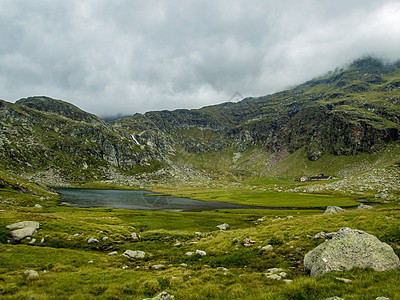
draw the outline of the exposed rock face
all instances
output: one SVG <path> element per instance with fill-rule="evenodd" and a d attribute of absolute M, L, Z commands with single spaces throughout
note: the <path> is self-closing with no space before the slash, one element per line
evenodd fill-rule
<path fill-rule="evenodd" d="M 338 213 L 346 211 L 345 210 L 338 206 L 328 206 L 327 209 L 326 209 L 324 214 L 333 214 Z"/>
<path fill-rule="evenodd" d="M 123 254 L 123 256 L 130 258 L 144 258 L 145 256 L 145 252 L 138 250 L 126 250 Z"/>
<path fill-rule="evenodd" d="M 395 269 L 400 267 L 399 259 L 390 246 L 385 243 L 380 242 L 376 237 L 363 231 L 348 228 L 344 227 L 338 231 L 336 235 L 330 240 L 323 243 L 305 255 L 304 262 L 305 267 L 310 271 L 310 276 L 313 277 L 333 271 L 341 271 L 350 270 L 354 268 L 366 268 L 370 267 L 376 271 L 382 271 Z"/>

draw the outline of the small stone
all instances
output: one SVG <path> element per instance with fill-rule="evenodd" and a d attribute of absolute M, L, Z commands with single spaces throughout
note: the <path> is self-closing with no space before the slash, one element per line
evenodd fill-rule
<path fill-rule="evenodd" d="M 140 240 L 141 236 L 136 233 L 132 233 L 131 236 L 133 240 Z"/>
<path fill-rule="evenodd" d="M 288 218 L 286 219 L 292 219 L 294 217 L 290 215 L 286 217 Z"/>
<path fill-rule="evenodd" d="M 123 256 L 130 258 L 144 258 L 145 256 L 145 252 L 138 250 L 126 250 L 123 254 Z"/>
<path fill-rule="evenodd" d="M 113 256 L 118 255 L 118 252 L 117 251 L 113 251 L 113 252 L 108 253 L 108 256 Z"/>
<path fill-rule="evenodd" d="M 188 265 L 184 263 L 179 264 L 183 267 L 187 267 Z"/>
<path fill-rule="evenodd" d="M 201 250 L 196 250 L 195 254 L 197 254 L 201 256 L 205 256 L 206 254 L 206 252 Z"/>
<path fill-rule="evenodd" d="M 328 298 L 325 300 L 344 300 L 344 299 L 340 297 L 335 296 L 333 297 Z"/>
<path fill-rule="evenodd" d="M 164 291 L 162 292 L 153 298 L 148 298 L 143 300 L 173 300 L 176 298 L 172 295 L 167 293 L 167 292 Z"/>
<path fill-rule="evenodd" d="M 159 265 L 154 265 L 153 264 L 152 269 L 158 270 L 161 269 L 165 269 L 165 266 L 161 264 L 157 264 Z"/>
<path fill-rule="evenodd" d="M 287 284 L 289 284 L 293 283 L 293 280 L 285 279 L 282 281 L 285 282 Z"/>
<path fill-rule="evenodd" d="M 325 214 L 334 214 L 344 212 L 345 210 L 338 206 L 328 206 L 324 213 Z"/>
<path fill-rule="evenodd" d="M 384 297 L 377 297 L 376 300 L 390 300 L 390 298 Z"/>
<path fill-rule="evenodd" d="M 128 269 L 130 267 L 126 265 L 121 268 L 123 269 Z"/>
<path fill-rule="evenodd" d="M 106 241 L 110 238 L 106 236 L 102 238 L 102 241 Z"/>
<path fill-rule="evenodd" d="M 73 237 L 75 237 L 79 236 L 79 233 L 75 233 L 74 235 L 73 233 Z"/>
<path fill-rule="evenodd" d="M 346 283 L 351 283 L 352 281 L 352 280 L 344 278 L 336 277 L 335 278 L 336 280 Z"/>
<path fill-rule="evenodd" d="M 261 248 L 263 251 L 273 251 L 273 246 L 268 244 L 268 245 L 265 246 Z"/>
<path fill-rule="evenodd" d="M 25 270 L 24 273 L 24 275 L 28 278 L 38 277 L 39 276 L 38 272 L 37 272 L 33 270 Z"/>
<path fill-rule="evenodd" d="M 196 235 L 200 237 L 201 237 L 204 235 L 200 232 L 195 232 L 195 236 Z"/>
<path fill-rule="evenodd" d="M 93 264 L 95 262 L 92 260 L 87 262 L 89 263 L 87 264 Z"/>
<path fill-rule="evenodd" d="M 287 273 L 285 272 L 281 272 L 280 271 L 279 276 L 284 277 L 288 276 L 287 275 Z"/>
<path fill-rule="evenodd" d="M 373 206 L 362 204 L 361 204 L 356 208 L 361 209 L 373 209 Z"/>
<path fill-rule="evenodd" d="M 317 233 L 314 237 L 316 239 L 325 238 L 326 234 L 325 232 L 321 232 Z"/>
<path fill-rule="evenodd" d="M 226 230 L 229 229 L 230 225 L 226 223 L 221 224 L 216 226 L 218 228 L 222 231 L 222 230 Z"/>
<path fill-rule="evenodd" d="M 41 209 L 44 207 L 39 204 L 35 204 L 35 208 Z"/>
<path fill-rule="evenodd" d="M 28 243 L 31 244 L 32 244 L 36 242 L 36 239 L 34 238 Z"/>
<path fill-rule="evenodd" d="M 280 276 L 276 274 L 270 274 L 265 277 L 276 280 L 281 280 L 281 276 Z"/>
<path fill-rule="evenodd" d="M 186 252 L 185 255 L 187 256 L 191 256 L 195 253 L 191 252 Z"/>
<path fill-rule="evenodd" d="M 91 244 L 89 243 L 99 243 L 99 240 L 93 237 L 92 237 L 88 239 L 87 242 L 87 243 Z"/>

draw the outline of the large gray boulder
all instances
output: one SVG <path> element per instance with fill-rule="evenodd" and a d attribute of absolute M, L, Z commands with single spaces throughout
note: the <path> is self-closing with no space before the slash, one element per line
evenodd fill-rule
<path fill-rule="evenodd" d="M 16 223 L 6 226 L 7 229 L 20 229 L 29 227 L 32 228 L 38 229 L 40 225 L 38 222 L 34 221 L 24 221 Z"/>
<path fill-rule="evenodd" d="M 11 235 L 15 241 L 19 241 L 27 237 L 29 237 L 35 234 L 40 225 L 38 222 L 32 221 L 24 221 L 16 223 L 6 226 L 6 228 L 15 230 L 11 231 Z"/>
<path fill-rule="evenodd" d="M 33 236 L 36 232 L 36 229 L 31 227 L 25 227 L 27 228 L 18 229 L 11 232 L 11 234 L 12 238 L 16 241 L 19 241 L 27 237 Z"/>
<path fill-rule="evenodd" d="M 376 271 L 382 271 L 396 269 L 400 267 L 399 257 L 395 254 L 393 250 L 388 244 L 381 242 L 374 236 L 362 231 L 344 227 L 337 232 L 332 239 L 321 244 L 305 255 L 304 262 L 305 268 L 310 271 L 310 276 L 315 277 L 333 271 L 341 271 L 350 270 L 354 268 L 366 268 L 370 267 Z"/>

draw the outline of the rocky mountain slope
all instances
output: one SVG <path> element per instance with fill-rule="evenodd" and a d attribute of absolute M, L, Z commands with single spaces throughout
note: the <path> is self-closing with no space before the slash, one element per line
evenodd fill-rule
<path fill-rule="evenodd" d="M 354 62 L 348 67 L 309 81 L 292 89 L 257 98 L 247 98 L 237 103 L 228 103 L 191 110 L 158 111 L 135 115 L 107 122 L 66 102 L 45 97 L 31 97 L 12 103 L 0 100 L 0 163 L 3 168 L 47 184 L 60 185 L 106 180 L 132 185 L 138 185 L 156 182 L 206 180 L 212 178 L 254 176 L 274 176 L 292 178 L 302 175 L 311 175 L 329 168 L 331 175 L 342 176 L 348 166 L 342 156 L 351 157 L 364 171 L 376 167 L 375 155 L 398 143 L 400 123 L 400 62 L 387 64 L 375 58 L 367 57 Z M 380 157 L 380 166 L 388 166 L 399 161 L 393 153 Z M 309 168 L 298 169 L 294 165 L 308 164 Z"/>

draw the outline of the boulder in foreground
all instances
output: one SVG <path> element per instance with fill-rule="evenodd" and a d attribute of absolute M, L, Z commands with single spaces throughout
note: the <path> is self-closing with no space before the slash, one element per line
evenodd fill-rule
<path fill-rule="evenodd" d="M 331 239 L 321 244 L 305 255 L 304 263 L 305 268 L 310 271 L 310 276 L 315 277 L 333 271 L 343 271 L 350 270 L 354 268 L 371 268 L 377 271 L 382 271 L 396 269 L 400 267 L 399 257 L 395 254 L 393 250 L 389 245 L 378 240 L 378 238 L 363 231 L 344 227 L 338 231 L 336 235 Z"/>

